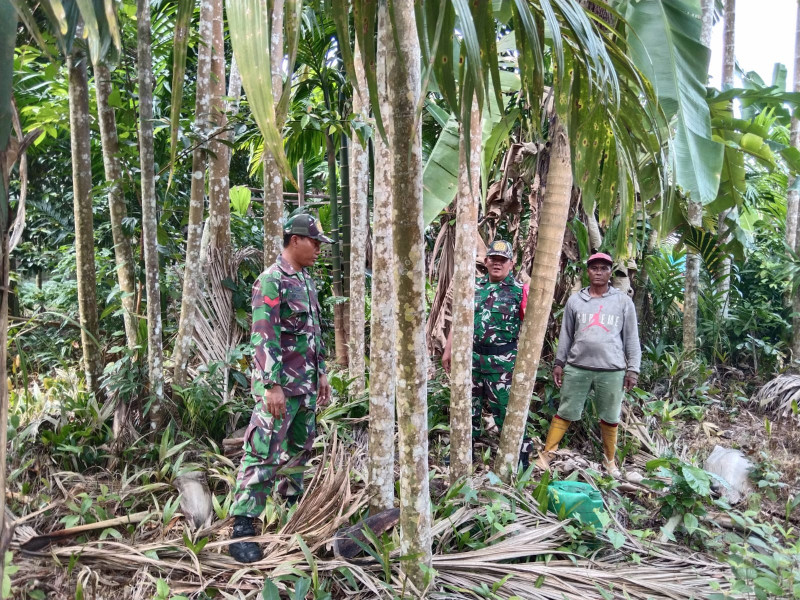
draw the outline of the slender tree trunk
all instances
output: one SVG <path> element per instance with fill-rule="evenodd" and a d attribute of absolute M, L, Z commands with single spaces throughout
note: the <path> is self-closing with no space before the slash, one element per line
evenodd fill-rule
<path fill-rule="evenodd" d="M 723 40 L 724 54 L 722 72 L 722 90 L 728 90 L 734 86 L 735 52 L 735 0 L 725 0 Z M 727 252 L 721 262 L 717 284 L 717 295 L 720 301 L 719 316 L 725 320 L 728 316 L 730 289 L 731 259 Z M 722 211 L 718 218 L 718 239 L 720 244 L 727 243 L 730 236 L 726 220 L 732 209 Z M 733 104 L 731 100 L 731 109 Z"/>
<path fill-rule="evenodd" d="M 0 200 L 4 204 L 3 217 L 0 221 L 0 283 L 2 287 L 0 294 L 0 376 L 3 382 L 0 386 L 0 493 L 0 546 L 4 556 L 11 539 L 6 537 L 7 526 L 6 519 L 6 494 L 7 434 L 9 415 L 9 386 L 5 383 L 7 379 L 8 315 L 8 293 L 10 278 L 9 243 L 8 226 L 8 177 L 9 173 L 1 173 L 0 177 L 7 179 L 0 184 L 3 188 L 0 192 L 3 196 Z M 0 170 L 10 166 L 5 163 L 6 147 L 0 151 Z M 4 562 L 0 567 L 0 578 L 3 578 Z M 5 16 L 10 19 L 16 17 L 12 14 Z M 6 11 L 0 10 L 0 16 Z"/>
<path fill-rule="evenodd" d="M 800 207 L 800 193 L 796 190 L 797 177 L 792 177 L 788 185 L 787 202 L 786 233 L 786 242 L 789 248 L 795 248 L 798 235 L 798 230 Z M 793 92 L 800 92 L 800 1 L 798 5 L 796 27 L 793 87 Z M 797 117 L 793 117 L 791 123 L 790 142 L 793 147 L 800 149 L 800 121 Z M 797 327 L 794 332 L 797 333 Z"/>
<path fill-rule="evenodd" d="M 699 286 L 699 277 L 701 257 L 695 250 L 686 246 L 686 268 L 684 289 L 683 324 L 683 350 L 686 355 L 693 354 L 696 348 L 697 334 L 697 317 Z M 702 211 L 702 207 L 690 200 L 689 205 L 690 214 L 689 224 L 697 228 L 700 218 L 692 218 L 698 211 Z"/>
<path fill-rule="evenodd" d="M 519 347 L 513 376 L 507 413 L 503 427 L 494 470 L 508 483 L 516 469 L 530 404 L 552 304 L 559 268 L 562 248 L 571 199 L 572 177 L 570 150 L 567 132 L 558 120 L 551 121 L 551 148 L 548 178 L 539 226 L 537 246 L 532 269 L 528 304 L 519 339 Z"/>
<path fill-rule="evenodd" d="M 800 204 L 798 192 L 796 189 L 797 177 L 794 177 L 789 187 L 790 191 L 787 196 L 787 233 L 786 237 L 787 245 L 797 253 L 800 253 Z M 800 289 L 791 295 L 791 301 L 793 317 L 792 367 L 795 372 L 800 372 Z M 793 88 L 795 92 L 800 92 L 800 3 L 798 3 L 796 30 Z M 791 143 L 793 147 L 800 149 L 800 122 L 795 116 L 791 123 Z"/>
<path fill-rule="evenodd" d="M 330 213 L 331 227 L 330 236 L 333 241 L 331 245 L 332 255 L 332 264 L 331 275 L 334 295 L 340 298 L 343 296 L 339 231 L 338 198 L 336 174 L 336 154 L 332 134 L 326 134 L 326 141 L 330 203 Z M 337 302 L 334 306 L 334 330 L 336 362 L 344 367 L 347 363 L 347 339 L 345 331 L 343 303 Z"/>
<path fill-rule="evenodd" d="M 118 281 L 122 295 L 123 318 L 128 348 L 134 350 L 138 343 L 138 329 L 135 306 L 135 271 L 130 240 L 124 233 L 122 224 L 127 215 L 127 209 L 122 190 L 122 172 L 118 157 L 119 146 L 114 109 L 108 104 L 112 88 L 110 71 L 107 66 L 98 63 L 95 67 L 95 78 L 98 116 L 106 181 L 110 184 L 108 199 Z"/>
<path fill-rule="evenodd" d="M 142 215 L 142 241 L 145 262 L 148 335 L 148 370 L 151 394 L 153 398 L 150 410 L 151 433 L 159 432 L 166 423 L 167 415 L 164 406 L 164 386 L 160 283 L 159 278 L 159 260 L 157 248 L 157 230 L 158 222 L 155 185 L 153 114 L 153 81 L 151 47 L 151 24 L 149 0 L 137 0 L 137 62 L 139 89 L 139 131 Z"/>
<path fill-rule="evenodd" d="M 645 312 L 646 301 L 648 296 L 648 283 L 649 279 L 648 264 L 648 257 L 653 254 L 656 244 L 656 235 L 652 230 L 648 230 L 644 251 L 641 259 L 640 268 L 637 279 L 637 284 L 636 293 L 634 297 L 634 304 L 638 318 L 640 339 L 644 338 Z"/>
<path fill-rule="evenodd" d="M 349 178 L 349 142 L 348 137 L 343 131 L 340 140 L 340 178 L 341 186 L 340 190 L 341 208 L 340 222 L 341 226 L 341 259 L 342 287 L 343 293 L 349 300 L 350 289 L 350 255 L 351 233 L 350 189 Z M 344 338 L 347 342 L 346 351 L 346 363 L 342 366 L 348 366 L 349 362 L 350 320 L 350 306 L 348 301 L 342 303 L 342 319 L 344 330 Z M 339 106 L 344 106 L 342 101 Z"/>
<path fill-rule="evenodd" d="M 225 60 L 223 26 L 223 0 L 213 0 L 212 42 L 210 93 L 210 112 L 212 129 L 216 134 L 209 144 L 209 211 L 208 224 L 210 239 L 210 247 L 222 253 L 222 259 L 227 263 L 231 253 L 230 204 L 230 184 L 229 177 L 231 154 L 231 149 L 226 143 L 232 141 L 232 132 L 219 133 L 227 127 L 226 107 L 223 100 L 225 93 Z M 231 68 L 232 78 L 234 74 L 234 64 Z M 232 101 L 239 105 L 234 95 Z M 240 81 L 237 88 L 241 89 Z"/>
<path fill-rule="evenodd" d="M 481 144 L 481 113 L 474 95 L 471 106 L 470 131 L 464 131 L 462 120 L 459 148 L 459 167 L 453 280 L 452 333 L 452 344 L 450 386 L 450 462 L 450 477 L 453 484 L 460 478 L 469 476 L 472 469 L 472 429 L 471 425 L 472 407 L 472 350 L 474 327 L 476 239 L 480 186 Z M 467 155 L 467 138 L 471 144 Z M 463 111 L 469 110 L 465 101 Z"/>
<path fill-rule="evenodd" d="M 425 342 L 425 281 L 422 192 L 421 128 L 416 118 L 416 108 L 420 95 L 420 49 L 416 26 L 413 0 L 395 0 L 392 4 L 395 43 L 387 47 L 388 79 L 394 124 L 392 140 L 394 221 L 395 277 L 397 293 L 397 381 L 396 400 L 399 429 L 400 489 L 400 555 L 407 558 L 401 562 L 401 569 L 421 594 L 429 582 L 425 567 L 431 565 L 431 510 L 428 479 L 427 367 L 427 354 Z"/>
<path fill-rule="evenodd" d="M 216 11 L 218 7 L 221 12 L 221 0 L 202 0 L 198 31 L 201 42 L 199 47 L 197 71 L 195 117 L 196 128 L 203 142 L 194 149 L 192 160 L 192 171 L 187 229 L 186 250 L 179 325 L 173 355 L 173 387 L 185 387 L 188 363 L 190 358 L 201 278 L 201 245 L 205 204 L 205 183 L 206 169 L 208 162 L 207 141 L 210 131 L 211 91 L 212 83 L 213 25 L 217 16 Z"/>
<path fill-rule="evenodd" d="M 87 68 L 88 56 L 74 53 L 67 58 L 69 73 L 69 96 L 73 185 L 73 205 L 74 209 L 78 299 L 84 367 L 87 389 L 101 401 L 100 379 L 103 369 L 101 351 L 99 344 L 99 329 L 96 293 L 96 278 L 93 229 L 93 206 L 92 189 L 89 98 Z"/>
<path fill-rule="evenodd" d="M 340 206 L 341 246 L 342 276 L 343 288 L 345 295 L 349 295 L 350 285 L 351 224 L 350 193 L 350 147 L 349 140 L 347 134 L 342 134 L 340 141 L 340 160 L 339 164 L 340 172 Z M 345 105 L 345 97 L 344 90 L 340 88 L 339 93 L 339 104 L 340 112 L 344 113 Z M 345 325 L 349 330 L 349 306 L 344 303 L 346 316 Z M 349 331 L 346 331 L 346 339 L 349 339 Z"/>
<path fill-rule="evenodd" d="M 369 215 L 368 210 L 369 158 L 367 148 L 363 147 L 358 139 L 354 135 L 350 153 L 351 161 L 349 173 L 350 177 L 352 247 L 350 282 L 350 303 L 349 316 L 350 320 L 349 373 L 352 380 L 350 388 L 353 395 L 360 395 L 365 389 L 365 284 L 366 254 Z M 369 109 L 366 92 L 362 91 L 363 98 L 357 92 L 353 92 L 353 113 L 358 116 L 362 122 L 367 122 L 369 115 Z M 366 79 L 360 49 L 356 42 L 354 61 L 357 78 L 360 90 L 367 90 Z"/>
<path fill-rule="evenodd" d="M 302 160 L 297 163 L 298 200 L 298 207 L 302 208 L 305 204 L 305 185 L 304 164 Z"/>
<path fill-rule="evenodd" d="M 695 351 L 697 339 L 697 314 L 699 287 L 699 277 L 701 262 L 701 257 L 695 250 L 687 246 L 686 251 L 686 266 L 684 292 L 683 323 L 683 350 L 686 355 L 691 355 Z M 702 23 L 701 40 L 704 45 L 710 46 L 711 33 L 713 21 L 713 0 L 701 0 L 702 14 Z M 691 227 L 698 228 L 702 226 L 703 207 L 699 200 L 689 197 L 687 203 L 687 211 L 688 223 Z"/>
<path fill-rule="evenodd" d="M 392 132 L 385 57 L 387 49 L 392 42 L 385 1 L 379 7 L 377 51 L 378 61 L 376 68 L 378 87 L 379 107 L 389 144 L 385 143 L 379 132 L 373 136 L 374 152 L 374 175 L 373 195 L 374 217 L 373 236 L 374 244 L 372 265 L 373 269 L 371 305 L 370 373 L 368 489 L 370 498 L 370 510 L 372 514 L 394 507 L 395 410 L 396 326 L 394 307 L 396 299 L 394 279 L 394 253 L 392 227 L 392 197 L 393 167 L 390 148 Z"/>
<path fill-rule="evenodd" d="M 12 541 L 1 534 L 6 533 L 6 497 L 7 436 L 9 403 L 9 386 L 5 384 L 7 380 L 8 304 L 9 274 L 10 267 L 9 254 L 9 183 L 12 164 L 8 155 L 12 116 L 11 96 L 13 68 L 0 69 L 0 150 L 0 381 L 4 382 L 0 387 L 0 550 L 4 557 L 8 544 Z M 15 33 L 17 26 L 17 16 L 11 3 L 0 3 L 0 64 L 13 66 Z M 0 565 L 0 581 L 4 578 L 4 560 Z"/>
<path fill-rule="evenodd" d="M 209 217 L 206 221 L 201 242 L 201 265 L 204 270 L 208 260 L 208 251 L 212 243 L 212 237 L 216 240 L 213 244 L 225 243 L 226 236 L 230 247 L 230 182 L 229 175 L 232 150 L 223 143 L 226 163 L 216 168 L 212 162 L 209 175 L 209 183 L 220 176 L 210 171 L 219 168 L 223 170 L 226 178 L 224 192 L 220 189 L 219 193 L 211 195 L 209 199 Z M 224 122 L 227 123 L 227 114 L 238 115 L 240 104 L 242 88 L 241 75 L 235 58 L 232 54 L 229 83 L 227 93 L 228 99 L 225 104 Z M 233 141 L 233 130 L 228 130 L 219 137 L 229 143 Z M 212 72 L 216 75 L 217 62 L 216 55 L 212 59 Z M 212 102 L 215 94 L 212 89 Z M 216 83 L 212 79 L 212 86 Z M 224 60 L 222 66 L 224 72 Z"/>
<path fill-rule="evenodd" d="M 274 263 L 282 250 L 283 200 L 283 177 L 273 156 L 265 148 L 263 155 L 264 187 L 264 213 L 263 217 L 264 233 L 264 264 L 267 268 Z M 271 40 L 272 82 L 273 96 L 276 106 L 281 96 L 283 83 L 282 73 L 283 55 L 283 22 L 284 0 L 274 0 L 271 18 L 272 27 Z M 283 124 L 284 116 L 278 115 L 277 123 L 279 127 Z"/>

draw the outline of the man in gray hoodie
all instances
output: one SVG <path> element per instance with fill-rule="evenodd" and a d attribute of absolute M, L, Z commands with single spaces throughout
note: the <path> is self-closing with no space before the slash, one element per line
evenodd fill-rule
<path fill-rule="evenodd" d="M 586 261 L 591 285 L 571 295 L 565 307 L 553 374 L 554 382 L 561 390 L 561 399 L 558 411 L 549 428 L 544 448 L 537 463 L 543 469 L 549 468 L 549 461 L 572 421 L 580 420 L 589 391 L 594 388 L 604 454 L 603 466 L 609 474 L 617 478 L 620 473 L 615 461 L 618 422 L 620 417 L 623 390 L 629 390 L 637 384 L 641 358 L 637 320 L 633 303 L 629 297 L 609 285 L 613 262 L 609 254 L 595 253 Z"/>

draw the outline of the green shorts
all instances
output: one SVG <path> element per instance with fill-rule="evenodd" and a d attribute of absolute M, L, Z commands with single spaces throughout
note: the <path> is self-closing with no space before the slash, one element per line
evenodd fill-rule
<path fill-rule="evenodd" d="M 625 372 L 624 370 L 614 371 L 597 371 L 579 368 L 568 364 L 564 367 L 558 416 L 566 421 L 579 421 L 590 391 L 594 387 L 595 395 L 595 404 L 599 418 L 605 423 L 613 425 L 618 423 L 620 418 Z"/>

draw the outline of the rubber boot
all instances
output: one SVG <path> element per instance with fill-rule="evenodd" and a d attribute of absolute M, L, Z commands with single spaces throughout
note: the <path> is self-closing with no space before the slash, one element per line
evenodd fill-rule
<path fill-rule="evenodd" d="M 604 457 L 603 466 L 608 474 L 614 478 L 619 478 L 621 473 L 616 464 L 615 457 L 617 442 L 618 428 L 616 424 L 612 425 L 600 421 L 601 437 Z"/>
<path fill-rule="evenodd" d="M 559 444 L 570 425 L 570 421 L 555 416 L 552 420 L 548 431 L 543 451 L 539 455 L 536 465 L 543 470 L 549 470 L 550 453 L 556 450 Z"/>
<path fill-rule="evenodd" d="M 532 446 L 532 440 L 529 438 L 524 438 L 521 446 L 519 462 L 521 463 L 521 472 L 525 472 L 529 468 L 530 464 L 530 453 Z"/>
<path fill-rule="evenodd" d="M 231 543 L 229 549 L 230 555 L 237 561 L 241 563 L 252 563 L 261 560 L 263 556 L 261 549 L 258 543 L 249 541 Z M 236 516 L 234 521 L 232 538 L 236 538 L 251 537 L 256 535 L 252 517 L 246 516 Z"/>

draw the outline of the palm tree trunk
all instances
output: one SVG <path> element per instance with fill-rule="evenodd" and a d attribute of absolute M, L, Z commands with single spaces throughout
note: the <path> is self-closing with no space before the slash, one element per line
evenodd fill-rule
<path fill-rule="evenodd" d="M 275 159 L 265 147 L 263 154 L 264 192 L 264 213 L 263 217 L 264 235 L 264 266 L 269 267 L 275 262 L 282 250 L 283 198 L 283 177 Z M 272 29 L 271 38 L 272 86 L 274 100 L 277 105 L 280 98 L 283 82 L 282 76 L 283 50 L 283 22 L 284 0 L 274 0 L 271 18 Z M 283 117 L 279 115 L 278 127 L 283 125 Z"/>
<path fill-rule="evenodd" d="M 99 337 L 99 328 L 96 292 L 97 288 L 94 251 L 93 220 L 89 98 L 87 68 L 88 56 L 74 53 L 67 58 L 69 74 L 69 96 L 73 185 L 73 199 L 77 272 L 78 302 L 84 367 L 87 389 L 101 399 L 100 379 L 103 369 Z"/>
<path fill-rule="evenodd" d="M 571 199 L 572 177 L 570 150 L 567 133 L 556 117 L 551 123 L 551 148 L 548 179 L 539 225 L 537 246 L 532 268 L 530 290 L 526 312 L 519 338 L 519 345 L 506 417 L 503 427 L 494 471 L 507 483 L 516 469 L 543 344 L 553 300 Z"/>
<path fill-rule="evenodd" d="M 230 183 L 229 178 L 231 151 L 226 142 L 232 141 L 232 132 L 228 131 L 221 133 L 227 126 L 226 108 L 223 99 L 225 95 L 225 59 L 223 29 L 223 0 L 212 0 L 213 7 L 212 34 L 211 78 L 210 85 L 211 125 L 215 134 L 209 144 L 209 212 L 208 223 L 210 247 L 222 253 L 221 257 L 227 264 L 231 251 L 230 208 Z M 231 68 L 231 78 L 234 74 L 234 64 Z M 237 87 L 241 90 L 241 82 Z"/>
<path fill-rule="evenodd" d="M 332 266 L 331 271 L 333 294 L 341 299 L 343 295 L 339 230 L 338 199 L 336 171 L 336 154 L 332 134 L 326 134 L 326 142 L 330 204 L 330 215 L 331 225 L 330 236 L 333 241 L 331 245 L 332 255 Z M 345 333 L 343 305 L 338 301 L 334 306 L 334 330 L 336 362 L 340 365 L 347 365 L 347 338 Z"/>
<path fill-rule="evenodd" d="M 351 223 L 349 173 L 349 142 L 348 137 L 343 130 L 340 139 L 340 193 L 341 215 L 339 221 L 341 225 L 341 245 L 342 287 L 343 295 L 349 298 L 350 290 L 350 255 L 351 233 Z M 346 363 L 341 366 L 348 366 L 350 351 L 349 347 L 350 337 L 350 310 L 349 301 L 341 303 L 344 335 L 347 344 L 346 355 Z"/>
<path fill-rule="evenodd" d="M 150 409 L 150 424 L 152 433 L 162 430 L 168 416 L 163 405 L 164 395 L 163 357 L 159 260 L 157 248 L 157 229 L 158 223 L 155 184 L 153 117 L 153 80 L 151 46 L 151 24 L 149 0 L 137 0 L 137 62 L 139 89 L 139 131 L 142 215 L 142 243 L 144 251 L 148 334 L 148 371 L 150 386 L 150 393 L 154 399 Z"/>
<path fill-rule="evenodd" d="M 796 188 L 797 178 L 795 176 L 789 186 L 790 191 L 787 196 L 787 224 L 786 239 L 787 245 L 797 253 L 800 253 L 800 196 Z M 792 296 L 793 329 L 792 352 L 792 366 L 795 372 L 800 372 L 800 292 L 796 292 Z M 796 30 L 793 88 L 795 92 L 800 92 L 800 3 L 798 3 Z M 791 123 L 791 146 L 800 149 L 800 120 L 794 117 Z"/>
<path fill-rule="evenodd" d="M 130 240 L 124 233 L 122 224 L 127 215 L 127 209 L 122 190 L 122 173 L 118 157 L 119 146 L 114 109 L 109 104 L 109 98 L 112 90 L 111 75 L 108 67 L 98 63 L 95 67 L 95 76 L 97 107 L 106 180 L 110 184 L 108 198 L 118 280 L 122 296 L 123 318 L 128 348 L 134 350 L 138 343 L 138 329 L 135 305 L 135 271 Z"/>
<path fill-rule="evenodd" d="M 392 141 L 393 170 L 394 244 L 396 265 L 395 276 L 397 291 L 396 319 L 398 324 L 396 405 L 399 428 L 400 490 L 400 555 L 405 558 L 401 563 L 401 569 L 420 593 L 425 589 L 431 562 L 431 510 L 428 479 L 427 367 L 425 337 L 425 282 L 422 189 L 421 128 L 415 114 L 420 95 L 420 49 L 416 26 L 413 0 L 395 0 L 391 6 L 394 43 L 387 48 L 388 78 L 394 122 Z"/>
<path fill-rule="evenodd" d="M 349 348 L 349 374 L 352 381 L 350 388 L 353 395 L 360 395 L 365 389 L 365 284 L 366 254 L 369 213 L 368 209 L 369 159 L 368 152 L 354 135 L 351 153 L 350 177 L 352 252 L 351 258 L 349 316 L 350 323 Z M 360 116 L 361 121 L 366 122 L 369 117 L 369 106 L 365 92 L 363 98 L 355 91 L 353 97 L 353 113 Z M 355 43 L 354 62 L 359 89 L 367 90 L 366 77 L 359 46 Z"/>
<path fill-rule="evenodd" d="M 472 350 L 474 327 L 476 239 L 480 185 L 481 145 L 481 115 L 476 99 L 473 95 L 471 107 L 470 131 L 464 131 L 462 120 L 459 148 L 459 173 L 456 220 L 455 255 L 453 276 L 452 341 L 450 383 L 450 471 L 451 483 L 470 475 L 472 468 L 471 450 L 472 446 Z M 463 102 L 463 111 L 469 110 L 467 103 Z M 468 138 L 470 144 L 468 156 L 466 142 Z"/>
<path fill-rule="evenodd" d="M 789 248 L 795 248 L 798 235 L 798 230 L 800 207 L 800 194 L 797 190 L 797 177 L 792 177 L 788 185 L 787 202 L 786 233 L 786 242 Z M 793 84 L 793 91 L 800 92 L 800 3 L 798 3 L 795 40 L 795 50 Z M 794 147 L 800 149 L 800 121 L 797 117 L 793 117 L 791 123 L 790 143 Z M 794 330 L 797 337 L 799 331 L 796 326 Z"/>
<path fill-rule="evenodd" d="M 394 254 L 392 228 L 392 164 L 390 147 L 392 134 L 391 119 L 385 57 L 387 49 L 392 42 L 387 17 L 386 4 L 379 5 L 376 73 L 378 82 L 379 107 L 389 144 L 377 133 L 373 136 L 375 173 L 373 188 L 374 223 L 373 230 L 373 269 L 371 307 L 370 370 L 368 490 L 370 499 L 370 512 L 374 514 L 394 507 L 395 409 L 396 323 L 394 317 L 395 294 L 394 275 Z"/>
<path fill-rule="evenodd" d="M 731 89 L 734 85 L 735 55 L 735 0 L 725 0 L 723 43 L 724 50 L 722 74 L 722 90 Z M 728 315 L 728 310 L 730 291 L 731 257 L 726 253 L 720 264 L 719 275 L 717 282 L 717 293 L 720 303 L 718 312 L 721 318 L 726 319 Z M 729 232 L 726 221 L 731 209 L 722 212 L 718 217 L 718 239 L 720 244 L 727 243 L 729 236 Z"/>
<path fill-rule="evenodd" d="M 202 0 L 198 31 L 199 39 L 205 42 L 199 45 L 197 71 L 195 117 L 196 128 L 203 142 L 194 149 L 192 160 L 192 172 L 187 229 L 186 249 L 179 325 L 173 353 L 173 386 L 179 388 L 185 386 L 188 363 L 191 352 L 201 275 L 201 245 L 205 204 L 205 178 L 208 161 L 207 144 L 210 128 L 211 94 L 213 39 L 212 30 L 217 7 L 221 10 L 221 0 Z"/>

